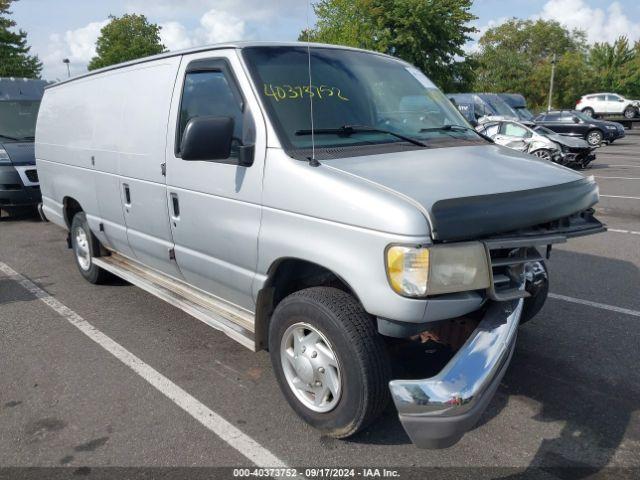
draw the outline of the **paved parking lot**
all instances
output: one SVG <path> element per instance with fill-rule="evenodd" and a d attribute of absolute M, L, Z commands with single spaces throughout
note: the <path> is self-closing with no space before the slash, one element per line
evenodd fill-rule
<path fill-rule="evenodd" d="M 390 406 L 382 420 L 352 439 L 341 441 L 325 438 L 299 420 L 280 395 L 266 352 L 254 354 L 209 327 L 125 282 L 94 287 L 79 276 L 61 229 L 33 218 L 2 218 L 0 222 L 0 466 L 67 466 L 77 468 L 108 466 L 243 466 L 276 464 L 297 466 L 458 467 L 516 467 L 515 473 L 532 469 L 551 478 L 614 472 L 606 467 L 640 467 L 640 134 L 639 130 L 598 152 L 598 159 L 585 174 L 595 175 L 600 186 L 599 218 L 607 223 L 611 231 L 556 247 L 550 265 L 552 297 L 536 320 L 522 327 L 512 365 L 480 424 L 451 449 L 432 451 L 418 450 L 410 443 Z"/>

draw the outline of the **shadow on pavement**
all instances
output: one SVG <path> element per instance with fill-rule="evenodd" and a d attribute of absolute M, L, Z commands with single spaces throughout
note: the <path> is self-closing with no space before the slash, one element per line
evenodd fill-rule
<path fill-rule="evenodd" d="M 626 434 L 633 441 L 640 441 L 640 426 L 631 424 L 633 413 L 640 410 L 640 354 L 637 323 L 621 314 L 598 310 L 591 307 L 564 303 L 550 300 L 536 319 L 520 329 L 516 352 L 499 390 L 475 429 L 489 423 L 503 411 L 512 395 L 531 402 L 540 410 L 533 420 L 544 423 L 553 422 L 563 424 L 561 433 L 555 438 L 542 438 L 528 468 L 510 478 L 520 478 L 545 472 L 552 478 L 585 478 L 606 468 L 612 461 Z M 411 443 L 397 419 L 395 408 L 389 407 L 380 421 L 350 440 L 356 443 L 394 445 Z M 587 268 L 605 263 L 609 272 L 626 272 L 624 280 L 640 286 L 640 270 L 632 263 L 589 255 L 562 251 L 563 264 L 578 265 Z M 535 433 L 522 431 L 523 436 Z M 513 444 L 504 448 L 518 448 Z"/>

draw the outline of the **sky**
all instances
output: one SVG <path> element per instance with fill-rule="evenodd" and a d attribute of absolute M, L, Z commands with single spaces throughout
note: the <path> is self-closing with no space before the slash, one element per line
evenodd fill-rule
<path fill-rule="evenodd" d="M 143 13 L 151 21 L 162 26 L 161 35 L 163 43 L 170 51 L 205 44 L 236 40 L 259 40 L 294 41 L 307 23 L 307 0 L 24 0 L 20 0 L 11 7 L 19 27 L 27 32 L 32 52 L 38 55 L 44 65 L 42 76 L 49 81 L 67 77 L 67 67 L 61 62 L 65 58 L 70 59 L 71 75 L 83 73 L 95 52 L 95 42 L 109 15 L 119 16 L 125 13 Z M 626 35 L 632 40 L 640 40 L 640 0 L 475 0 L 472 11 L 478 18 L 473 24 L 479 31 L 465 48 L 469 51 L 474 51 L 476 39 L 487 29 L 497 25 L 512 17 L 554 19 L 570 28 L 578 28 L 587 32 L 589 42 L 614 41 L 619 35 Z M 312 11 L 309 20 L 313 25 L 314 18 Z"/>

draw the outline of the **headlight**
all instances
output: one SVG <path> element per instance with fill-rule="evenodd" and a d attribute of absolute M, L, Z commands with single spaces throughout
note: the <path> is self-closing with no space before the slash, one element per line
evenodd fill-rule
<path fill-rule="evenodd" d="M 618 127 L 614 126 L 607 125 L 606 128 L 612 130 L 617 130 L 617 128 Z"/>
<path fill-rule="evenodd" d="M 401 295 L 411 297 L 419 297 L 464 291 L 487 289 L 490 281 L 485 249 L 481 243 L 477 242 L 447 245 L 440 245 L 428 247 L 391 246 L 387 249 L 386 258 L 387 273 L 390 285 L 395 292 Z"/>
<path fill-rule="evenodd" d="M 0 148 L 0 164 L 10 164 L 11 162 L 10 158 L 6 150 L 1 147 Z"/>

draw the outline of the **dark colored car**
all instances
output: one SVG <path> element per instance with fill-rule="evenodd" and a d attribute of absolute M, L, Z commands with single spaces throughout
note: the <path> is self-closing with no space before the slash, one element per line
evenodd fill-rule
<path fill-rule="evenodd" d="M 34 145 L 36 120 L 46 81 L 39 80 L 6 78 L 0 78 L 0 208 L 11 213 L 36 206 L 41 200 L 41 196 L 35 162 Z"/>
<path fill-rule="evenodd" d="M 534 115 L 527 107 L 526 100 L 523 95 L 519 94 L 507 93 L 501 93 L 497 95 L 514 110 L 517 114 L 521 122 L 526 124 L 534 122 Z"/>
<path fill-rule="evenodd" d="M 564 111 L 552 111 L 541 113 L 534 119 L 537 125 L 541 125 L 559 134 L 574 137 L 579 137 L 584 139 L 592 146 L 598 146 L 604 142 L 611 143 L 616 140 L 625 136 L 624 127 L 619 123 L 595 119 L 587 116 L 581 112 L 570 110 Z"/>

